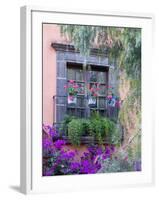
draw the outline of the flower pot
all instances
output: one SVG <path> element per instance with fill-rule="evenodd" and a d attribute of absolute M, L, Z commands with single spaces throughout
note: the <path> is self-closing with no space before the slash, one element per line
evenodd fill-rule
<path fill-rule="evenodd" d="M 115 98 L 113 98 L 106 100 L 106 102 L 107 106 L 111 107 L 115 107 L 116 103 L 116 102 Z"/>
<path fill-rule="evenodd" d="M 92 97 L 89 97 L 88 101 L 88 105 L 91 107 L 95 107 L 96 105 L 96 101 L 97 103 L 96 98 Z"/>
<path fill-rule="evenodd" d="M 77 97 L 72 95 L 69 95 L 67 99 L 69 105 L 73 105 L 71 104 L 75 105 L 77 102 Z"/>

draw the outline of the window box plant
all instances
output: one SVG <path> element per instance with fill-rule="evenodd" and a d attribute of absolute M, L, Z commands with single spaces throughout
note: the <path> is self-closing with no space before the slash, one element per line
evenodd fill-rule
<path fill-rule="evenodd" d="M 91 107 L 95 107 L 97 102 L 96 97 L 92 96 L 89 96 L 88 101 L 88 105 Z"/>
<path fill-rule="evenodd" d="M 109 144 L 118 143 L 120 140 L 120 136 L 117 131 L 115 123 L 107 118 L 106 118 L 99 116 L 99 114 L 95 112 L 95 113 L 92 117 L 87 119 L 73 118 L 67 117 L 63 122 L 61 131 L 63 131 L 64 128 L 67 129 L 67 133 L 64 137 L 64 138 L 69 145 L 69 143 L 71 144 L 79 146 L 81 144 Z"/>
<path fill-rule="evenodd" d="M 96 87 L 98 86 L 95 84 L 94 84 L 90 86 L 89 84 L 88 89 L 88 105 L 91 107 L 96 107 L 97 101 L 97 95 L 98 97 L 97 91 L 100 89 Z"/>
<path fill-rule="evenodd" d="M 73 95 L 68 95 L 67 100 L 67 101 L 69 105 L 73 105 L 77 103 L 77 96 Z"/>
<path fill-rule="evenodd" d="M 74 80 L 69 80 L 67 85 L 64 86 L 64 87 L 66 90 L 68 95 L 67 98 L 67 102 L 70 106 L 71 105 L 73 104 L 73 105 L 77 103 L 77 96 L 79 87 L 75 82 Z"/>

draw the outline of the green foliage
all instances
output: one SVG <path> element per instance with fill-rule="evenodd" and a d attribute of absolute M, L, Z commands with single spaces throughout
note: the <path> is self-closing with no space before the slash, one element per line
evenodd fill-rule
<path fill-rule="evenodd" d="M 121 69 L 126 71 L 128 78 L 135 79 L 140 79 L 141 73 L 141 29 L 133 28 L 109 28 L 108 34 L 112 41 L 112 45 L 110 49 L 109 47 L 109 59 L 111 60 L 115 60 L 116 62 L 116 66 L 117 66 Z"/>
<path fill-rule="evenodd" d="M 113 62 L 114 63 L 115 62 L 117 67 L 121 69 L 125 69 L 128 77 L 132 79 L 137 79 L 138 81 L 141 77 L 141 29 L 135 28 L 129 28 L 107 27 L 88 26 L 68 25 L 62 25 L 61 28 L 61 33 L 69 38 L 74 44 L 76 49 L 77 49 L 81 52 L 80 53 L 87 57 L 90 53 L 90 49 L 92 48 L 95 41 L 97 41 L 100 49 L 99 51 L 102 51 L 106 49 L 108 50 L 109 61 Z"/>
<path fill-rule="evenodd" d="M 134 171 L 133 168 L 132 164 L 128 161 L 123 159 L 109 158 L 107 159 L 103 162 L 102 168 L 97 172 L 100 173 L 108 173 L 119 172 L 123 172 Z"/>
<path fill-rule="evenodd" d="M 93 136 L 97 139 L 100 144 L 102 144 L 104 139 L 106 139 L 109 141 L 107 142 L 113 143 L 113 141 L 115 141 L 114 133 L 115 135 L 117 132 L 116 128 L 116 124 L 112 121 L 110 119 L 101 117 L 96 111 L 92 116 L 90 121 L 89 130 L 89 134 Z M 117 140 L 116 141 L 117 143 Z"/>
<path fill-rule="evenodd" d="M 92 26 L 87 26 L 69 25 L 62 25 L 61 28 L 61 33 L 65 35 L 74 42 L 75 48 L 80 51 L 80 53 L 84 55 L 84 56 L 88 56 L 90 52 L 90 48 L 95 40 L 96 32 L 96 27 Z"/>
<path fill-rule="evenodd" d="M 101 120 L 96 119 L 92 119 L 90 125 L 89 132 L 90 130 L 90 135 L 93 136 L 94 136 L 95 140 L 96 138 L 101 145 L 102 143 L 102 138 L 104 127 L 103 127 L 101 122 L 99 121 Z"/>
<path fill-rule="evenodd" d="M 73 145 L 80 145 L 81 141 L 81 136 L 93 136 L 93 138 L 97 140 L 99 144 L 102 144 L 105 139 L 106 139 L 108 143 L 117 145 L 118 144 L 120 143 L 120 136 L 118 128 L 117 130 L 117 125 L 112 121 L 110 119 L 101 117 L 96 111 L 91 117 L 90 119 L 81 119 L 73 117 L 67 116 L 65 118 L 63 122 L 60 130 L 64 132 L 66 129 L 67 127 L 67 132 L 69 140 L 70 140 Z"/>
<path fill-rule="evenodd" d="M 122 150 L 120 151 L 112 156 L 113 157 L 108 158 L 105 160 L 101 159 L 101 169 L 97 172 L 102 173 L 106 173 L 119 172 L 123 172 L 134 171 L 134 165 L 133 161 L 135 161 L 130 157 L 128 156 L 127 152 L 126 152 Z"/>
<path fill-rule="evenodd" d="M 130 89 L 127 97 L 122 104 L 119 114 L 119 120 L 126 131 L 128 125 L 132 125 L 134 122 L 132 118 L 130 117 L 130 113 L 134 113 L 134 117 L 137 121 L 136 124 L 140 127 L 137 127 L 133 134 L 140 133 L 141 115 L 141 29 L 137 28 L 105 27 L 86 26 L 70 25 L 61 25 L 61 32 L 70 39 L 70 40 L 85 58 L 90 54 L 90 50 L 93 46 L 93 44 L 96 40 L 101 51 L 107 49 L 108 53 L 109 62 L 114 64 L 113 65 L 117 68 L 120 73 L 126 72 L 126 76 L 125 79 L 130 81 Z M 113 123 L 107 120 L 102 120 L 98 117 L 95 118 L 91 118 L 90 122 L 87 125 L 90 135 L 92 135 L 101 143 L 103 137 L 108 136 L 108 134 L 112 133 L 112 136 L 109 135 L 110 141 L 113 142 L 118 141 L 119 134 L 118 132 L 119 128 L 113 128 Z M 140 138 L 136 138 L 135 145 L 140 147 L 138 148 L 134 148 L 141 152 L 141 147 Z"/>
<path fill-rule="evenodd" d="M 121 128 L 118 122 L 117 124 L 116 122 L 115 127 L 112 123 L 113 122 L 114 123 L 112 120 L 111 123 L 109 125 L 111 127 L 112 131 L 109 131 L 108 142 L 108 143 L 113 144 L 117 146 L 119 146 L 121 142 L 121 136 L 120 131 L 121 133 Z"/>
<path fill-rule="evenodd" d="M 89 119 L 81 119 L 83 130 L 83 136 L 88 136 L 90 132 L 91 123 Z"/>
<path fill-rule="evenodd" d="M 66 115 L 64 118 L 64 119 L 61 124 L 60 129 L 59 128 L 60 133 L 66 133 L 66 130 L 67 132 L 69 121 L 70 123 L 73 119 L 77 119 L 76 118 L 75 116 Z"/>
<path fill-rule="evenodd" d="M 81 137 L 83 133 L 84 130 L 83 129 L 84 125 L 83 127 L 83 120 L 79 119 L 72 119 L 72 121 L 68 123 L 68 137 L 72 144 L 75 145 L 79 146 L 81 141 Z"/>
<path fill-rule="evenodd" d="M 124 35 L 126 38 L 124 49 L 125 53 L 125 66 L 127 74 L 130 78 L 135 79 L 139 79 L 140 81 L 141 71 L 141 30 L 139 29 L 133 29 L 129 30 L 128 27 L 125 31 Z"/>
<path fill-rule="evenodd" d="M 139 135 L 137 135 L 132 142 L 133 143 L 136 145 L 137 143 L 137 148 L 135 148 L 130 145 L 129 145 L 126 147 L 117 149 L 115 153 L 110 157 L 105 160 L 104 160 L 101 158 L 100 157 L 101 169 L 97 172 L 100 173 L 105 173 L 120 172 L 137 171 L 141 171 L 141 142 L 141 138 L 137 138 L 141 136 Z M 138 141 L 135 141 L 136 140 Z"/>

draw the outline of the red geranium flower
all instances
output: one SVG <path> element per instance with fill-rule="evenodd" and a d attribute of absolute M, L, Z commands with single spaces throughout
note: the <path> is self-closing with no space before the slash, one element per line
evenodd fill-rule
<path fill-rule="evenodd" d="M 77 89 L 79 87 L 76 83 L 76 85 L 73 85 L 73 88 Z"/>
<path fill-rule="evenodd" d="M 74 82 L 74 80 L 69 80 L 69 81 L 72 85 Z"/>

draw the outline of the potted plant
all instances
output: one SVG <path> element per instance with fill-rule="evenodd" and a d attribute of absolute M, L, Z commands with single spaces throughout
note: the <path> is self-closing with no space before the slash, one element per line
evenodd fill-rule
<path fill-rule="evenodd" d="M 91 107 L 95 107 L 96 106 L 96 102 L 97 102 L 96 96 L 89 96 L 88 101 L 88 105 Z"/>
<path fill-rule="evenodd" d="M 94 139 L 98 141 L 99 144 L 103 144 L 103 142 L 107 142 L 106 141 L 111 143 L 112 137 L 114 134 L 116 130 L 116 126 L 114 122 L 111 120 L 107 118 L 103 117 L 102 117 L 97 113 L 95 112 L 91 119 L 90 120 L 89 130 L 89 134 L 94 137 Z"/>
<path fill-rule="evenodd" d="M 72 104 L 76 104 L 77 102 L 77 95 L 79 87 L 75 82 L 74 80 L 69 80 L 68 84 L 63 87 L 67 90 L 68 98 L 67 96 L 67 101 L 69 105 Z"/>
<path fill-rule="evenodd" d="M 97 95 L 98 97 L 97 91 L 100 89 L 98 88 L 97 87 L 95 84 L 90 88 L 88 90 L 88 105 L 91 107 L 96 107 L 97 99 Z"/>
<path fill-rule="evenodd" d="M 81 137 L 84 131 L 83 124 L 83 120 L 81 119 L 72 119 L 74 120 L 70 120 L 72 121 L 68 123 L 68 137 L 69 139 L 73 145 L 78 146 L 81 144 Z"/>

